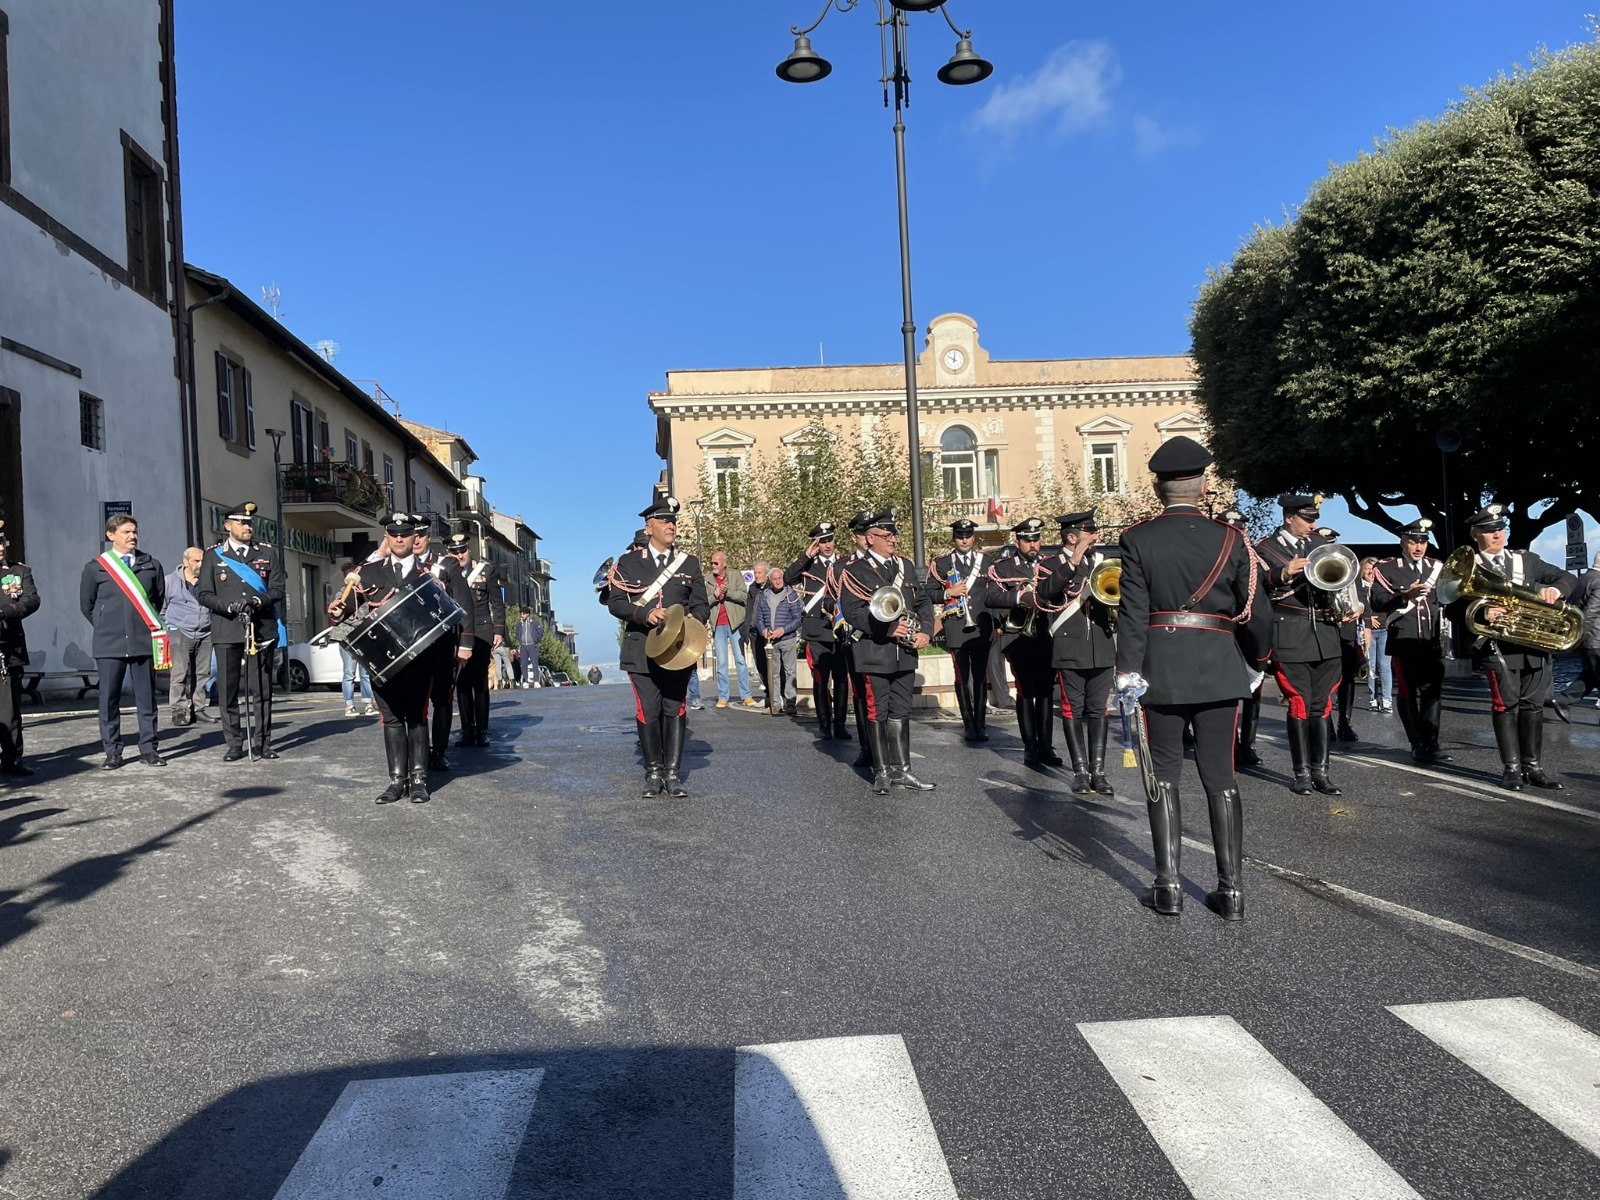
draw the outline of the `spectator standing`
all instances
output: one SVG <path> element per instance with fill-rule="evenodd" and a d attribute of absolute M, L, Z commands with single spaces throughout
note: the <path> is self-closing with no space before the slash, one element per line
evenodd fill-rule
<path fill-rule="evenodd" d="M 172 661 L 169 684 L 169 720 L 174 727 L 193 725 L 199 719 L 213 724 L 219 718 L 207 712 L 202 673 L 208 672 L 212 652 L 210 632 L 211 613 L 199 603 L 198 582 L 204 553 L 200 548 L 192 546 L 185 549 L 181 566 L 167 575 L 165 581 L 166 599 L 161 616 L 170 636 Z"/>
<path fill-rule="evenodd" d="M 744 641 L 748 646 L 761 682 L 763 694 L 757 706 L 765 706 L 768 702 L 766 694 L 768 688 L 765 643 L 757 628 L 757 605 L 747 600 L 747 616 L 744 628 Z M 757 560 L 753 565 L 749 587 L 758 599 L 769 576 L 769 564 L 764 560 Z"/>
<path fill-rule="evenodd" d="M 37 610 L 41 603 L 30 568 L 26 564 L 10 562 L 8 558 L 8 539 L 4 532 L 4 522 L 0 520 L 0 774 L 21 777 L 34 773 L 20 762 L 23 746 L 21 711 L 22 674 L 28 663 L 29 656 L 22 621 Z"/>
<path fill-rule="evenodd" d="M 125 678 L 132 685 L 137 713 L 141 762 L 149 766 L 165 766 L 157 751 L 157 712 L 153 663 L 158 633 L 165 643 L 159 613 L 165 601 L 165 572 L 158 560 L 138 549 L 138 523 L 131 514 L 123 513 L 108 518 L 104 530 L 112 549 L 85 564 L 80 581 L 80 610 L 94 628 L 93 651 L 98 670 L 100 730 L 105 757 L 103 770 L 121 767 L 120 699 Z"/>
<path fill-rule="evenodd" d="M 536 686 L 538 681 L 538 669 L 543 632 L 542 624 L 530 609 L 520 614 L 516 627 L 521 667 L 521 687 L 525 689 Z"/>
<path fill-rule="evenodd" d="M 343 666 L 341 688 L 345 707 L 344 715 L 348 717 L 364 716 L 369 717 L 379 714 L 374 702 L 369 674 L 365 666 L 341 642 L 340 651 Z M 360 569 L 360 564 L 350 561 L 342 566 L 342 574 L 347 578 Z M 358 686 L 364 707 L 359 715 L 354 702 Z"/>
<path fill-rule="evenodd" d="M 741 644 L 741 632 L 746 623 L 749 586 L 740 574 L 727 570 L 727 552 L 718 549 L 710 556 L 710 570 L 704 578 L 710 604 L 713 639 L 713 659 L 718 696 L 716 708 L 728 708 L 730 698 L 729 659 L 733 661 L 741 703 L 747 707 L 756 707 L 756 702 L 751 695 L 747 668 Z"/>
<path fill-rule="evenodd" d="M 770 645 L 775 651 L 772 664 L 779 671 L 776 679 L 768 677 L 769 707 L 775 708 L 771 700 L 781 696 L 785 712 L 792 716 L 796 711 L 796 664 L 798 635 L 803 619 L 802 603 L 798 593 L 792 588 L 784 585 L 782 568 L 771 568 L 768 575 L 768 587 L 760 593 L 752 606 L 757 610 L 757 630 L 762 651 L 759 658 L 766 659 L 765 648 Z"/>
<path fill-rule="evenodd" d="M 1568 602 L 1584 613 L 1585 623 L 1581 646 L 1583 664 L 1578 678 L 1563 691 L 1562 696 L 1580 700 L 1587 696 L 1590 690 L 1600 690 L 1600 553 L 1596 553 L 1591 570 L 1580 576 L 1578 586 Z"/>
<path fill-rule="evenodd" d="M 1392 712 L 1393 684 L 1392 662 L 1386 651 L 1388 635 L 1386 614 L 1374 612 L 1371 597 L 1377 562 L 1376 558 L 1369 557 L 1362 559 L 1359 589 L 1365 610 L 1362 620 L 1365 627 L 1367 652 L 1369 707 L 1371 711 Z"/>

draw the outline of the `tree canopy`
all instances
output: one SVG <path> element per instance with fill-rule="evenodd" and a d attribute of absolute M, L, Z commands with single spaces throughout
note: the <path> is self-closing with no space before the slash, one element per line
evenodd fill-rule
<path fill-rule="evenodd" d="M 1579 508 L 1600 517 L 1600 476 L 1595 456 L 1600 378 L 1600 44 L 1538 54 L 1532 65 L 1468 93 L 1441 117 L 1388 135 L 1372 152 L 1330 171 L 1286 225 L 1257 228 L 1228 267 L 1211 272 L 1190 319 L 1199 392 L 1219 470 L 1253 495 L 1310 488 L 1344 495 L 1354 513 L 1395 531 L 1404 523 L 1387 510 L 1412 504 L 1439 523 L 1448 511 L 1460 542 L 1468 515 L 1490 497 L 1506 504 L 1518 545 Z M 1448 456 L 1449 491 L 1436 437 L 1449 429 L 1461 434 L 1460 450 Z"/>

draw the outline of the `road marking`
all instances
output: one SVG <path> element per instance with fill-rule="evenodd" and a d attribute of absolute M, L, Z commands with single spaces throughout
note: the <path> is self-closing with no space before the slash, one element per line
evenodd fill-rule
<path fill-rule="evenodd" d="M 1527 998 L 1516 998 L 1390 1006 L 1389 1011 L 1509 1094 L 1593 1154 L 1600 1155 L 1600 1038 Z"/>
<path fill-rule="evenodd" d="M 1600 812 L 1524 792 L 1515 792 L 1502 795 L 1503 789 L 1420 767 L 1381 759 L 1372 759 L 1350 756 L 1341 756 L 1338 762 L 1369 768 L 1388 768 L 1421 776 L 1451 789 L 1467 789 L 1496 800 L 1515 799 L 1585 817 L 1594 820 L 1600 820 Z"/>
<path fill-rule="evenodd" d="M 956 1200 L 957 1195 L 904 1042 L 898 1035 L 833 1038 L 742 1047 L 736 1051 L 734 1114 L 734 1200 L 797 1200 L 822 1196 L 853 1200 Z"/>
<path fill-rule="evenodd" d="M 1129 1101 L 1196 1200 L 1265 1196 L 1361 1200 L 1419 1199 L 1418 1193 L 1230 1016 L 1208 1016 L 1083 1023 L 1076 1026 Z"/>
<path fill-rule="evenodd" d="M 536 1100 L 544 1069 L 493 1071 L 352 1081 L 346 1087 L 276 1195 L 274 1200 L 339 1200 L 380 1196 L 388 1200 L 504 1200 L 518 1151 Z"/>

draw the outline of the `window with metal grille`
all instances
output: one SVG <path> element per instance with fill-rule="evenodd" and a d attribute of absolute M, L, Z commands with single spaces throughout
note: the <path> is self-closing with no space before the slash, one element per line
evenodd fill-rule
<path fill-rule="evenodd" d="M 80 441 L 84 447 L 103 451 L 105 447 L 104 414 L 104 404 L 102 400 L 86 393 L 80 393 Z"/>

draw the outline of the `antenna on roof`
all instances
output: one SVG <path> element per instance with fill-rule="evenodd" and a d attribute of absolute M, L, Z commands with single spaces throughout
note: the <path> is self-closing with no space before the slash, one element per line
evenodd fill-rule
<path fill-rule="evenodd" d="M 281 303 L 282 292 L 276 284 L 273 282 L 261 288 L 262 302 L 276 320 L 282 320 Z"/>
<path fill-rule="evenodd" d="M 825 366 L 824 342 L 819 341 L 819 366 Z"/>
<path fill-rule="evenodd" d="M 313 350 L 328 363 L 333 364 L 340 349 L 339 344 L 330 340 L 324 339 L 313 344 Z"/>

